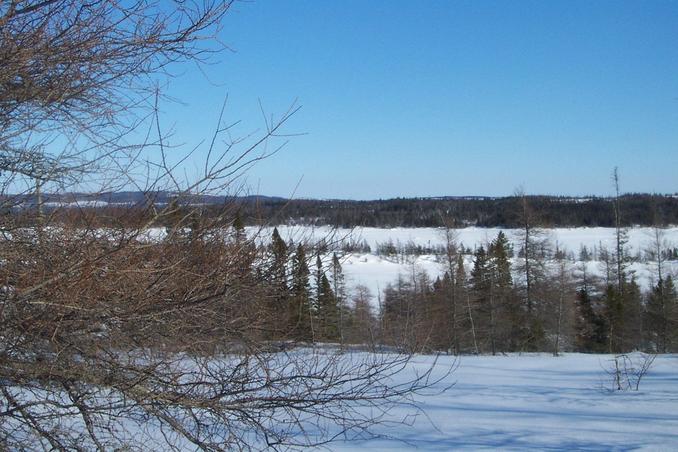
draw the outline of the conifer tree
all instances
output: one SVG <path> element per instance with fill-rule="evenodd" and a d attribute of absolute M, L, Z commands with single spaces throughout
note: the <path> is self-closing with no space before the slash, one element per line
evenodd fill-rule
<path fill-rule="evenodd" d="M 670 348 L 670 333 L 669 329 L 670 313 L 670 299 L 675 297 L 675 290 L 672 279 L 669 275 L 665 281 L 660 279 L 657 283 L 648 297 L 647 308 L 645 316 L 645 332 L 649 342 L 656 353 L 666 353 Z"/>
<path fill-rule="evenodd" d="M 336 298 L 328 278 L 324 272 L 321 277 L 318 300 L 318 313 L 320 326 L 324 339 L 333 342 L 339 340 L 339 324 L 338 320 L 339 314 L 339 310 L 336 304 Z"/>
<path fill-rule="evenodd" d="M 286 267 L 288 258 L 288 249 L 287 245 L 280 235 L 277 228 L 274 228 L 270 245 L 272 254 L 271 272 L 271 276 L 275 286 L 283 292 L 287 291 Z"/>
<path fill-rule="evenodd" d="M 311 305 L 309 277 L 310 273 L 306 260 L 306 253 L 303 244 L 299 244 L 293 257 L 292 266 L 292 284 L 289 304 L 290 308 L 289 318 L 292 335 L 295 340 L 304 341 L 313 341 L 315 337 L 314 324 L 314 313 Z"/>
<path fill-rule="evenodd" d="M 623 284 L 623 291 L 619 290 L 615 285 L 609 284 L 604 297 L 606 321 L 608 328 L 608 353 L 619 353 L 626 352 L 642 347 L 641 339 L 642 333 L 642 306 L 640 289 L 633 276 L 630 281 Z"/>
<path fill-rule="evenodd" d="M 433 290 L 429 300 L 422 300 L 422 302 L 429 301 L 428 305 L 423 308 L 426 319 L 426 327 L 430 330 L 429 337 L 429 341 L 432 348 L 436 350 L 446 350 L 455 354 L 459 354 L 459 327 L 457 320 L 455 301 L 454 282 L 447 271 L 442 277 L 437 277 L 433 284 Z"/>
<path fill-rule="evenodd" d="M 492 286 L 490 289 L 493 295 L 495 310 L 494 319 L 495 329 L 495 336 L 503 338 L 503 343 L 511 350 L 519 349 L 525 336 L 525 318 L 517 298 L 514 294 L 509 256 L 510 252 L 510 244 L 505 234 L 501 230 L 488 249 L 488 268 L 489 282 Z"/>
<path fill-rule="evenodd" d="M 623 302 L 621 294 L 614 285 L 608 283 L 604 296 L 605 313 L 606 323 L 608 328 L 607 335 L 607 353 L 618 353 L 623 351 L 622 341 L 623 319 Z"/>
<path fill-rule="evenodd" d="M 340 261 L 336 253 L 333 253 L 331 268 L 331 280 L 334 297 L 338 312 L 338 327 L 339 339 L 343 344 L 344 338 L 344 332 L 346 323 L 350 314 L 349 310 L 346 303 L 346 292 L 345 279 Z"/>
<path fill-rule="evenodd" d="M 606 267 L 606 277 L 608 285 L 604 296 L 606 320 L 608 327 L 608 352 L 613 353 L 628 351 L 631 347 L 640 345 L 638 340 L 634 339 L 641 324 L 639 290 L 634 280 L 627 282 L 627 269 L 629 260 L 626 248 L 628 240 L 628 233 L 622 225 L 621 200 L 618 168 L 615 167 L 612 174 L 612 179 L 615 195 L 612 202 L 615 230 L 615 249 L 611 255 L 601 252 L 601 258 L 604 262 Z"/>
<path fill-rule="evenodd" d="M 287 270 L 288 258 L 288 247 L 276 228 L 274 228 L 271 239 L 270 250 L 271 256 L 269 269 L 268 269 L 270 285 L 272 293 L 269 297 L 269 308 L 270 328 L 271 332 L 268 336 L 278 337 L 282 336 L 286 331 L 282 331 L 285 327 L 284 322 L 280 322 L 280 319 L 286 318 L 288 309 L 289 297 L 288 274 Z"/>
<path fill-rule="evenodd" d="M 666 240 L 663 227 L 655 225 L 653 237 L 648 253 L 656 263 L 655 275 L 657 282 L 648 296 L 646 310 L 644 317 L 644 326 L 645 334 L 649 347 L 656 352 L 663 353 L 673 350 L 673 344 L 676 333 L 675 313 L 676 293 L 671 275 L 665 276 L 664 265 L 666 259 L 671 257 L 672 253 Z"/>
<path fill-rule="evenodd" d="M 608 327 L 604 313 L 597 309 L 594 297 L 594 287 L 589 280 L 585 265 L 582 265 L 581 276 L 581 281 L 578 282 L 579 288 L 576 293 L 575 301 L 574 340 L 575 349 L 580 352 L 591 353 L 605 353 L 608 349 Z"/>
<path fill-rule="evenodd" d="M 233 221 L 232 226 L 234 231 L 234 235 L 236 243 L 243 243 L 246 239 L 245 228 L 244 223 L 242 219 L 240 211 L 238 210 Z M 277 228 L 273 231 L 277 232 Z"/>
<path fill-rule="evenodd" d="M 634 274 L 626 284 L 622 295 L 623 305 L 623 315 L 621 343 L 624 352 L 643 349 L 642 337 L 643 303 L 641 291 Z"/>
<path fill-rule="evenodd" d="M 489 343 L 490 351 L 494 356 L 497 352 L 498 341 L 496 328 L 497 314 L 496 300 L 494 298 L 493 287 L 488 259 L 485 249 L 481 246 L 476 251 L 474 258 L 474 266 L 471 275 L 471 282 L 474 295 L 482 321 L 482 329 L 483 335 Z"/>
<path fill-rule="evenodd" d="M 511 265 L 509 260 L 510 248 L 510 244 L 506 235 L 500 230 L 495 240 L 491 243 L 488 251 L 491 259 L 491 269 L 496 273 L 495 283 L 498 287 L 507 290 L 512 287 Z"/>

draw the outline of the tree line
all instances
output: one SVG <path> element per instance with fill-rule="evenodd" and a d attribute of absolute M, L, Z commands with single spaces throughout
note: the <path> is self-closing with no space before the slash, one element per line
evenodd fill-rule
<path fill-rule="evenodd" d="M 523 198 L 527 198 L 532 208 L 540 213 L 540 224 L 545 227 L 613 227 L 616 221 L 610 197 L 592 197 L 578 198 L 551 196 L 527 196 L 520 194 L 511 196 L 494 198 L 482 197 L 406 198 L 366 201 L 336 200 L 313 200 L 309 199 L 287 200 L 264 198 L 249 199 L 239 203 L 242 207 L 244 220 L 249 224 L 255 224 L 262 220 L 272 224 L 328 225 L 348 228 L 357 226 L 378 227 L 443 227 L 451 223 L 458 227 L 469 226 L 514 228 L 522 226 L 519 214 Z M 651 226 L 655 224 L 678 224 L 678 197 L 670 195 L 646 194 L 627 194 L 619 196 L 619 202 L 624 212 L 622 226 Z"/>
<path fill-rule="evenodd" d="M 414 270 L 409 277 L 402 277 L 385 289 L 380 317 L 385 339 L 388 343 L 400 343 L 417 350 L 434 350 L 458 353 L 490 353 L 548 351 L 556 355 L 563 351 L 594 353 L 617 353 L 641 350 L 658 353 L 675 352 L 678 348 L 678 297 L 672 275 L 661 273 L 661 263 L 657 264 L 655 283 L 647 293 L 642 292 L 634 276 L 628 272 L 627 263 L 622 260 L 622 273 L 619 278 L 615 259 L 602 264 L 606 267 L 603 278 L 594 276 L 585 262 L 574 265 L 561 258 L 546 261 L 541 253 L 529 251 L 521 258 L 509 260 L 510 246 L 505 234 L 501 232 L 488 246 L 476 249 L 469 267 L 465 258 L 453 248 L 448 268 L 442 277 L 432 280 L 427 274 Z"/>
<path fill-rule="evenodd" d="M 371 294 L 367 287 L 359 286 L 352 291 L 347 290 L 339 256 L 309 245 L 286 243 L 275 228 L 270 243 L 266 245 L 271 293 L 268 317 L 275 319 L 270 338 L 292 340 L 394 346 L 410 351 L 495 354 L 509 352 L 547 351 L 556 354 L 565 351 L 596 353 L 617 353 L 640 350 L 662 353 L 678 351 L 678 297 L 672 276 L 663 269 L 665 259 L 656 260 L 655 283 L 649 292 L 643 294 L 634 276 L 628 269 L 629 259 L 610 252 L 608 261 L 601 261 L 602 277 L 592 270 L 587 262 L 571 263 L 560 253 L 547 252 L 550 244 L 539 232 L 523 231 L 523 244 L 517 253 L 505 233 L 501 231 L 488 245 L 478 247 L 470 256 L 455 242 L 453 229 L 448 232 L 449 240 L 441 263 L 445 268 L 443 275 L 434 279 L 413 265 L 410 275 L 402 275 L 379 294 Z M 662 247 L 661 230 L 657 229 L 657 246 Z M 622 254 L 627 251 L 622 237 Z M 378 309 L 373 309 L 376 295 Z"/>
<path fill-rule="evenodd" d="M 540 213 L 540 224 L 545 227 L 615 227 L 615 212 L 610 197 L 592 197 L 577 198 L 557 196 L 541 196 L 517 195 L 496 198 L 484 197 L 402 198 L 366 201 L 338 200 L 289 199 L 261 196 L 221 196 L 211 195 L 179 196 L 173 192 L 159 191 L 150 193 L 132 192 L 89 194 L 67 193 L 41 195 L 43 203 L 52 204 L 44 209 L 58 212 L 65 219 L 79 216 L 68 211 L 83 209 L 97 210 L 105 216 L 116 216 L 117 211 L 129 215 L 129 206 L 136 206 L 142 212 L 149 204 L 168 205 L 181 199 L 185 212 L 194 212 L 199 204 L 201 216 L 217 216 L 222 205 L 237 205 L 245 224 L 256 225 L 264 222 L 268 224 L 328 225 L 336 227 L 351 228 L 356 226 L 377 227 L 443 227 L 451 223 L 458 227 L 468 226 L 513 228 L 521 227 L 519 212 L 523 197 L 527 198 L 531 206 Z M 623 194 L 617 199 L 625 214 L 621 220 L 623 226 L 651 226 L 655 224 L 678 224 L 678 197 L 674 195 L 648 194 Z M 38 203 L 34 193 L 12 198 L 19 208 L 13 208 L 13 215 L 30 215 L 31 209 Z M 69 203 L 78 209 L 62 209 L 63 205 Z M 97 207 L 89 207 L 95 201 L 101 202 Z"/>

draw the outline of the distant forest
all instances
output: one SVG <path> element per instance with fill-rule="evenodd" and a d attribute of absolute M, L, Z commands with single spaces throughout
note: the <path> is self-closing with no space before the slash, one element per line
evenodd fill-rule
<path fill-rule="evenodd" d="M 364 226 L 373 227 L 438 227 L 442 226 L 521 227 L 522 202 L 524 198 L 542 227 L 611 227 L 615 224 L 612 198 L 592 197 L 580 198 L 545 196 L 514 196 L 500 198 L 470 197 L 419 198 L 401 198 L 367 201 L 333 200 L 312 200 L 308 199 L 286 200 L 271 198 L 248 198 L 242 205 L 241 215 L 247 224 L 263 220 L 276 224 L 290 224 L 330 225 L 340 227 Z M 621 221 L 623 226 L 666 224 L 678 224 L 678 195 L 627 194 L 620 198 Z"/>
<path fill-rule="evenodd" d="M 196 206 L 204 217 L 213 216 L 226 205 L 237 212 L 240 222 L 249 225 L 265 223 L 273 225 L 290 224 L 345 227 L 437 227 L 446 226 L 459 227 L 468 226 L 513 228 L 522 226 L 520 220 L 525 201 L 537 224 L 543 227 L 611 227 L 615 224 L 613 198 L 596 197 L 521 196 L 499 197 L 468 197 L 400 198 L 367 201 L 341 200 L 287 199 L 262 196 L 231 197 L 203 195 L 178 197 L 172 192 L 119 192 L 115 193 L 85 194 L 81 193 L 45 194 L 43 201 L 45 210 L 59 211 L 66 216 L 71 208 L 107 210 L 114 216 L 114 212 L 122 207 L 126 211 L 130 204 L 144 207 L 150 204 L 161 205 L 176 202 L 196 214 Z M 628 194 L 620 196 L 621 226 L 644 226 L 678 224 L 678 195 Z M 26 213 L 37 203 L 33 195 L 22 196 L 16 208 Z"/>

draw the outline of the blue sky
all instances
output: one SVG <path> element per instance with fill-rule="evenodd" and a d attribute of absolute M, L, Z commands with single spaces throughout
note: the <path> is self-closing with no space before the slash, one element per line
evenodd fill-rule
<path fill-rule="evenodd" d="M 227 119 L 243 121 L 234 133 L 249 133 L 263 126 L 258 100 L 270 114 L 282 114 L 296 98 L 302 107 L 285 128 L 286 133 L 305 133 L 292 139 L 284 150 L 250 170 L 247 180 L 253 192 L 268 195 L 325 198 L 375 199 L 401 196 L 508 195 L 521 185 L 528 193 L 578 195 L 611 193 L 611 168 L 619 166 L 623 191 L 678 193 L 678 1 L 518 1 L 288 1 L 258 0 L 236 4 L 224 23 L 221 39 L 233 49 L 201 71 L 193 66 L 182 67 L 169 86 L 170 94 L 183 102 L 164 104 L 165 123 L 174 126 L 176 140 L 193 144 L 210 134 L 225 94 L 229 96 Z"/>

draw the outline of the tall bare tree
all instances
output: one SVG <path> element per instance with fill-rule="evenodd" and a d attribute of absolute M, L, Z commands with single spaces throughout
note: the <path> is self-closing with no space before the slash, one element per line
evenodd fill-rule
<path fill-rule="evenodd" d="M 615 229 L 615 246 L 616 284 L 619 291 L 622 296 L 624 295 L 624 288 L 626 280 L 626 269 L 628 258 L 626 254 L 626 244 L 628 240 L 628 234 L 625 228 L 623 228 L 621 208 L 621 204 L 620 181 L 618 167 L 614 167 L 612 174 L 612 180 L 615 194 L 613 202 Z"/>

